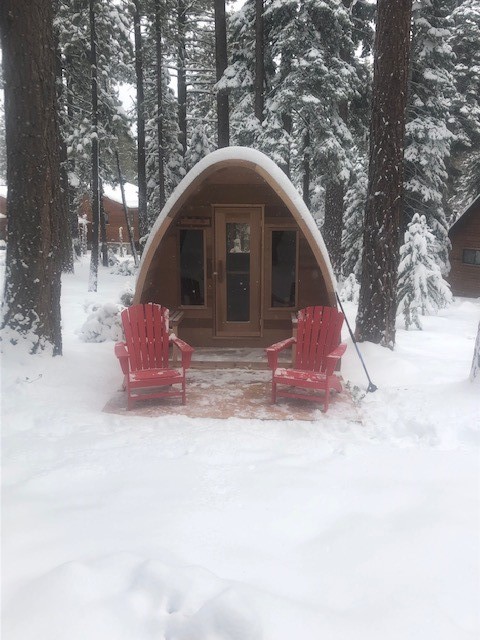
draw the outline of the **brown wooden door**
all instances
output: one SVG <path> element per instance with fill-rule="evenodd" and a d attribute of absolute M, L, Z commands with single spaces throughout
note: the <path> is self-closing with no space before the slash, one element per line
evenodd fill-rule
<path fill-rule="evenodd" d="M 263 211 L 262 207 L 216 207 L 215 212 L 215 266 L 216 336 L 261 336 L 261 240 Z"/>

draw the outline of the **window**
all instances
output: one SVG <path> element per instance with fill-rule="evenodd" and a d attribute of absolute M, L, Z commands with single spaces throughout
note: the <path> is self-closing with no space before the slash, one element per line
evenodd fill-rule
<path fill-rule="evenodd" d="M 294 230 L 273 230 L 272 235 L 271 278 L 271 307 L 276 308 L 295 308 L 296 292 L 297 268 L 297 232 Z"/>
<path fill-rule="evenodd" d="M 480 249 L 463 249 L 463 256 L 462 260 L 464 264 L 480 266 Z"/>
<path fill-rule="evenodd" d="M 205 300 L 204 231 L 197 229 L 180 229 L 180 275 L 181 281 L 180 302 L 182 306 L 204 306 Z"/>

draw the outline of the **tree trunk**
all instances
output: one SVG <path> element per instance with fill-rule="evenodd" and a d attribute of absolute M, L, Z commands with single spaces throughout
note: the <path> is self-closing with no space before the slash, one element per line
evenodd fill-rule
<path fill-rule="evenodd" d="M 470 375 L 470 381 L 480 383 L 480 322 L 479 322 L 474 352 L 473 358 Z"/>
<path fill-rule="evenodd" d="M 137 99 L 137 168 L 138 190 L 138 208 L 140 237 L 144 237 L 149 231 L 147 208 L 146 154 L 145 147 L 145 118 L 143 60 L 143 53 L 142 48 L 140 0 L 134 0 L 134 30 L 135 52 L 136 87 Z"/>
<path fill-rule="evenodd" d="M 61 261 L 62 271 L 68 273 L 74 273 L 73 249 L 71 229 L 71 223 L 69 202 L 68 165 L 67 147 L 63 138 L 63 134 L 65 114 L 62 102 L 64 88 L 63 79 L 63 69 L 61 53 L 59 45 L 57 31 L 54 30 L 56 73 L 57 102 L 60 107 L 58 110 L 59 115 L 60 137 L 60 174 L 61 196 L 60 238 L 61 248 Z M 56 2 L 54 11 L 58 10 Z"/>
<path fill-rule="evenodd" d="M 97 291 L 98 281 L 99 241 L 100 205 L 99 170 L 99 150 L 98 127 L 98 93 L 97 70 L 96 33 L 94 4 L 94 0 L 89 0 L 90 38 L 91 93 L 92 117 L 91 115 L 92 131 L 92 147 L 91 151 L 92 163 L 91 193 L 92 195 L 92 237 L 91 256 L 88 291 Z"/>
<path fill-rule="evenodd" d="M 403 158 L 408 69 L 410 44 L 410 27 L 412 0 L 378 0 L 371 116 L 369 178 L 366 211 L 364 241 L 364 252 L 356 336 L 359 341 L 367 340 L 393 349 L 395 341 L 396 293 L 399 247 L 399 227 L 401 218 L 403 181 Z"/>
<path fill-rule="evenodd" d="M 215 46 L 216 68 L 216 77 L 217 83 L 222 77 L 224 72 L 228 65 L 227 44 L 226 14 L 225 9 L 225 0 L 215 0 Z M 217 117 L 218 139 L 218 148 L 229 147 L 229 104 L 228 93 L 226 89 L 217 91 Z"/>
<path fill-rule="evenodd" d="M 60 296 L 61 279 L 59 224 L 61 205 L 59 134 L 55 80 L 55 57 L 52 4 L 50 0 L 3 0 L 0 4 L 0 23 L 4 78 L 8 197 L 8 237 L 3 325 L 6 329 L 5 338 L 14 341 L 22 337 L 28 340 L 32 354 L 51 344 L 54 356 L 62 353 Z"/>
<path fill-rule="evenodd" d="M 345 193 L 344 182 L 330 180 L 326 182 L 325 197 L 325 215 L 322 232 L 329 254 L 334 272 L 337 277 L 340 275 L 342 263 L 342 244 L 341 246 L 343 223 L 343 206 Z"/>
<path fill-rule="evenodd" d="M 310 190 L 310 161 L 311 151 L 310 146 L 311 142 L 309 126 L 308 122 L 304 133 L 303 154 L 303 158 L 302 162 L 303 166 L 303 175 L 302 179 L 303 195 L 303 199 L 308 209 L 310 209 L 311 205 Z"/>
<path fill-rule="evenodd" d="M 185 0 L 178 0 L 177 27 L 178 32 L 177 63 L 178 69 L 177 76 L 178 112 L 178 117 L 180 133 L 180 141 L 183 152 L 183 157 L 185 157 L 187 146 L 187 94 L 186 71 L 186 11 Z"/>
<path fill-rule="evenodd" d="M 157 127 L 158 149 L 158 171 L 159 193 L 159 205 L 160 211 L 164 207 L 166 199 L 165 186 L 165 157 L 164 144 L 163 121 L 163 92 L 162 88 L 163 68 L 162 36 L 161 19 L 161 0 L 155 0 L 155 24 L 156 46 L 156 80 L 157 102 Z"/>
<path fill-rule="evenodd" d="M 100 179 L 100 200 L 99 198 L 100 206 L 100 228 L 101 244 L 102 264 L 104 267 L 108 267 L 108 248 L 106 226 L 106 214 L 104 206 L 103 189 L 103 185 Z"/>
<path fill-rule="evenodd" d="M 121 170 L 120 162 L 118 150 L 115 151 L 117 168 L 119 184 L 121 189 L 122 201 L 124 212 L 126 224 L 132 255 L 134 259 L 135 266 L 138 266 L 138 257 L 135 245 L 134 236 L 128 212 L 124 188 L 124 181 L 123 176 Z"/>
<path fill-rule="evenodd" d="M 264 117 L 264 97 L 265 75 L 264 52 L 264 39 L 263 0 L 255 0 L 255 69 L 254 92 L 254 114 L 261 124 Z"/>

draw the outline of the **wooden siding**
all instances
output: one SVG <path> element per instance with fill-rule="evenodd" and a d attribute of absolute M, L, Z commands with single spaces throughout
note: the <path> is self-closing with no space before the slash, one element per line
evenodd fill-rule
<path fill-rule="evenodd" d="M 103 204 L 108 220 L 106 227 L 107 243 L 119 244 L 119 229 L 122 228 L 123 244 L 129 245 L 129 239 L 124 212 L 123 205 L 104 196 L 103 199 Z M 88 228 L 87 241 L 91 243 L 92 212 L 90 200 L 86 195 L 82 200 L 79 213 L 80 216 L 86 215 L 89 223 Z M 130 218 L 133 222 L 134 239 L 137 244 L 139 240 L 138 212 L 138 208 L 129 208 Z"/>
<path fill-rule="evenodd" d="M 266 247 L 267 230 L 296 229 L 298 234 L 297 308 L 314 305 L 329 305 L 327 288 L 321 271 L 308 242 L 291 213 L 270 186 L 251 171 L 244 170 L 235 172 L 230 169 L 212 177 L 203 183 L 202 187 L 187 200 L 164 235 L 150 264 L 140 297 L 140 302 L 156 302 L 174 309 L 182 308 L 180 304 L 179 232 L 183 227 L 202 229 L 205 235 L 205 255 L 206 276 L 205 305 L 197 308 L 183 307 L 184 316 L 179 328 L 179 336 L 193 346 L 214 346 L 263 347 L 292 335 L 291 308 L 271 308 L 269 296 L 270 288 L 263 283 L 261 308 L 262 330 L 261 336 L 239 337 L 216 337 L 215 332 L 214 229 L 214 205 L 253 206 L 264 205 L 264 221 L 261 240 L 262 254 L 261 261 L 262 281 L 270 270 L 271 253 Z M 241 178 L 245 183 L 237 183 Z"/>
<path fill-rule="evenodd" d="M 451 269 L 448 279 L 451 285 L 452 293 L 457 296 L 476 297 L 480 297 L 480 265 L 471 265 L 463 263 L 463 249 L 475 249 L 480 251 L 480 201 L 472 209 L 467 211 L 464 215 L 452 228 L 449 235 L 452 245 L 450 257 Z"/>

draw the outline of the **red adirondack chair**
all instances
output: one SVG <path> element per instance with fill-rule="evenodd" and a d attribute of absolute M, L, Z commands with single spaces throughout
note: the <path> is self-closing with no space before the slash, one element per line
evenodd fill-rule
<path fill-rule="evenodd" d="M 333 373 L 346 348 L 346 344 L 340 344 L 341 330 L 344 319 L 344 315 L 336 309 L 329 307 L 316 306 L 303 309 L 298 312 L 298 321 L 297 336 L 277 343 L 266 349 L 269 367 L 272 371 L 272 403 L 276 402 L 277 397 L 300 398 L 324 403 L 324 412 L 328 411 L 330 391 L 342 392 L 341 380 Z M 278 367 L 278 353 L 296 343 L 295 363 L 293 368 Z M 310 389 L 313 393 L 299 393 L 289 390 L 277 390 L 277 385 Z M 324 391 L 321 395 L 314 391 Z"/>
<path fill-rule="evenodd" d="M 157 304 L 147 303 L 132 306 L 124 310 L 121 315 L 126 341 L 115 344 L 115 354 L 119 359 L 124 377 L 123 387 L 127 392 L 127 405 L 130 410 L 136 401 L 164 397 L 181 396 L 183 405 L 186 403 L 185 372 L 189 367 L 194 349 L 174 335 L 169 335 L 169 310 Z M 175 345 L 180 350 L 182 358 L 181 368 L 169 368 L 169 349 L 170 345 Z M 181 390 L 172 389 L 173 385 L 181 385 Z"/>

